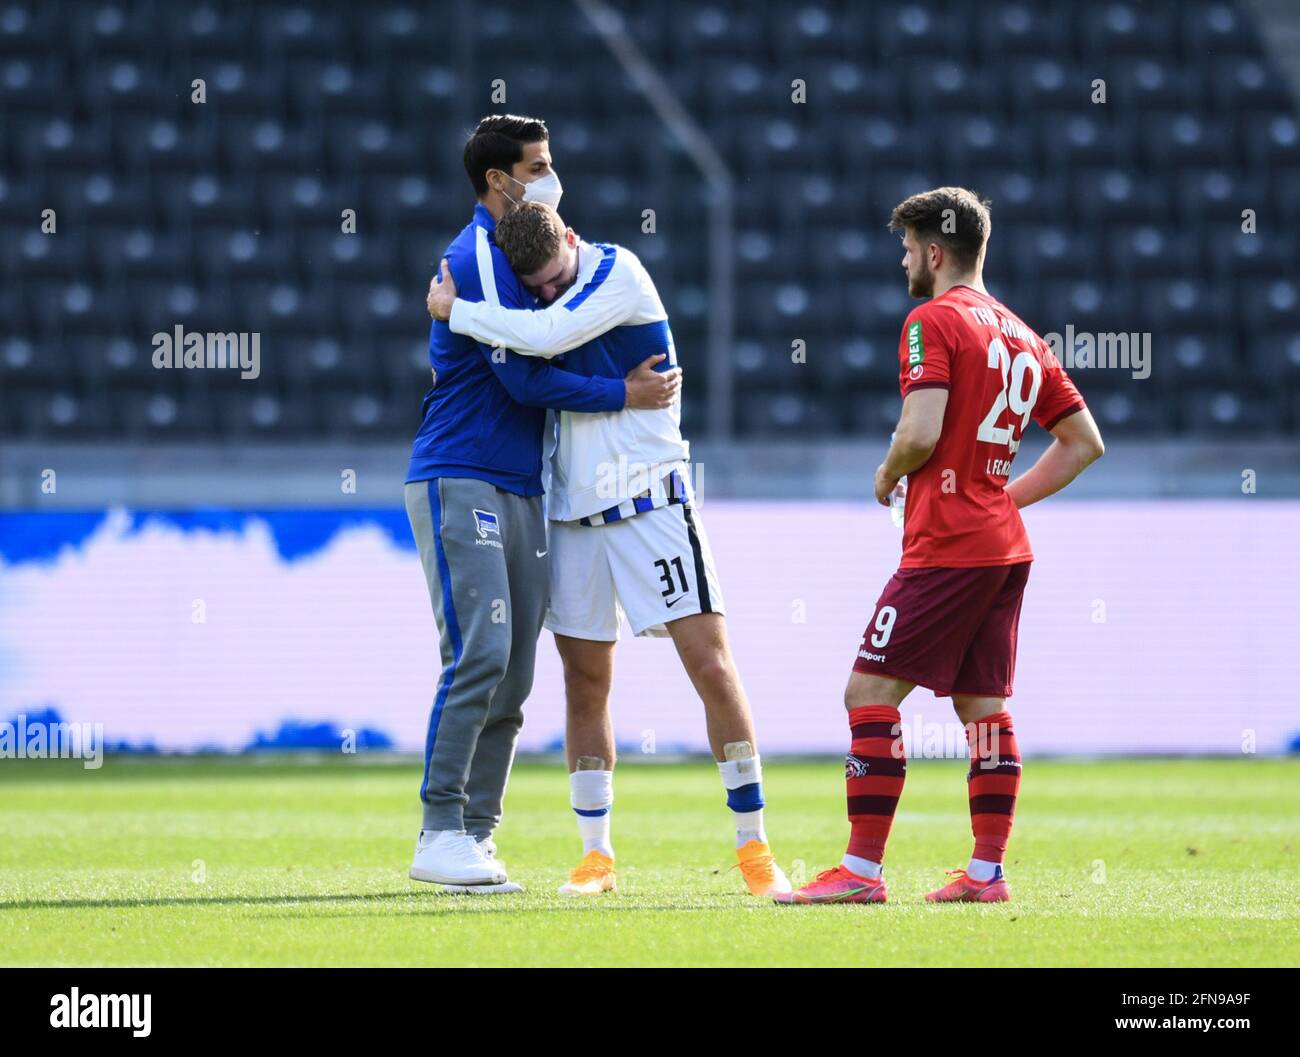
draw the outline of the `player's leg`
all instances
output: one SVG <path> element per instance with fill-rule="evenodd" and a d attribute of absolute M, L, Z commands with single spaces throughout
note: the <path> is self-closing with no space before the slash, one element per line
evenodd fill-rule
<path fill-rule="evenodd" d="M 708 738 L 733 817 L 738 861 L 751 894 L 775 897 L 790 890 L 789 881 L 774 859 L 765 831 L 762 768 L 750 706 L 730 650 L 724 616 L 719 612 L 685 615 L 666 624 L 681 661 L 704 706 Z"/>
<path fill-rule="evenodd" d="M 688 614 L 666 624 L 687 675 L 704 705 L 708 739 L 718 768 L 735 828 L 735 848 L 746 884 L 752 894 L 774 896 L 790 890 L 789 882 L 776 863 L 765 832 L 762 768 L 749 702 L 730 650 L 724 616 L 720 612 Z"/>
<path fill-rule="evenodd" d="M 901 731 L 900 705 L 914 687 L 915 683 L 889 675 L 853 670 L 845 690 L 844 703 L 848 713 L 851 741 L 845 765 L 846 795 L 851 837 L 840 865 L 858 876 L 875 880 L 882 876 L 884 853 L 906 777 L 906 757 Z"/>
<path fill-rule="evenodd" d="M 583 857 L 559 892 L 566 895 L 594 895 L 615 889 L 614 852 L 611 835 L 615 749 L 609 705 L 614 653 L 621 618 L 605 548 L 605 527 L 555 522 L 551 526 L 550 550 L 552 585 L 546 625 L 554 634 L 564 670 L 566 709 L 566 750 L 569 772 L 570 798 L 583 846 Z"/>
<path fill-rule="evenodd" d="M 887 898 L 883 877 L 884 852 L 905 781 L 906 761 L 899 706 L 916 685 L 942 690 L 951 685 L 974 633 L 974 624 L 963 616 L 972 598 L 982 607 L 996 592 L 979 578 L 968 575 L 964 569 L 898 570 L 882 592 L 863 637 L 844 696 L 850 729 L 850 749 L 845 760 L 846 797 L 851 830 L 849 843 L 841 863 L 795 893 L 789 902 L 884 902 Z"/>
<path fill-rule="evenodd" d="M 615 889 L 614 852 L 611 834 L 615 746 L 609 702 L 612 683 L 615 642 L 589 640 L 556 633 L 555 639 L 564 670 L 566 713 L 566 751 L 570 782 L 570 799 L 583 845 L 582 860 L 560 892 L 567 895 L 591 895 Z"/>
<path fill-rule="evenodd" d="M 904 620 L 899 628 L 900 616 L 914 607 L 916 580 L 899 572 L 889 581 L 876 604 L 843 696 L 850 729 L 850 744 L 844 767 L 847 812 L 850 825 L 849 841 L 839 864 L 823 872 L 784 901 L 797 903 L 886 902 L 887 892 L 883 875 L 884 852 L 907 775 L 899 706 L 916 685 L 915 679 L 903 678 L 899 673 L 925 670 L 914 645 L 921 632 L 918 619 Z"/>
<path fill-rule="evenodd" d="M 798 904 L 821 904 L 825 902 L 887 902 L 884 877 L 885 847 L 907 773 L 907 760 L 902 741 L 902 724 L 897 708 L 916 685 L 898 677 L 854 670 L 844 691 L 844 707 L 849 713 L 849 751 L 844 760 L 845 793 L 849 811 L 849 845 L 837 866 L 821 871 L 814 880 L 777 901 Z"/>
<path fill-rule="evenodd" d="M 981 884 L 1003 880 L 1002 867 L 1010 836 L 1021 777 L 1021 762 L 1011 717 L 1003 697 L 953 694 L 954 707 L 966 730 L 971 756 L 967 780 L 974 850 L 965 872 L 969 879 Z"/>
<path fill-rule="evenodd" d="M 731 653 L 725 626 L 724 606 L 710 548 L 699 514 L 689 502 L 647 511 L 627 520 L 603 527 L 618 595 L 636 634 L 670 634 L 681 661 L 704 706 L 707 734 L 735 825 L 735 845 L 739 865 L 750 893 L 765 895 L 789 890 L 789 884 L 772 854 L 764 828 L 762 770 L 749 702 Z"/>
<path fill-rule="evenodd" d="M 609 701 L 612 683 L 616 642 L 587 640 L 557 633 L 555 639 L 563 668 L 566 708 L 566 758 L 570 773 L 594 768 L 612 770 L 617 759 Z"/>
<path fill-rule="evenodd" d="M 952 698 L 954 711 L 961 722 L 968 726 L 979 722 L 997 714 L 1005 709 L 1005 698 L 1001 696 L 993 696 L 961 694 L 954 692 Z"/>
<path fill-rule="evenodd" d="M 704 706 L 707 738 L 715 760 L 721 763 L 729 760 L 729 747 L 756 749 L 756 739 L 749 702 L 731 653 L 723 614 L 714 612 L 685 615 L 667 622 L 666 626 L 683 666 Z"/>
<path fill-rule="evenodd" d="M 738 752 L 754 756 L 755 736 L 748 700 L 730 652 L 725 625 L 723 602 L 708 542 L 697 511 L 687 504 L 673 504 L 603 527 L 615 586 L 636 635 L 669 635 L 705 709 L 707 737 L 716 762 L 723 763 Z"/>
<path fill-rule="evenodd" d="M 481 600 L 509 596 L 504 552 L 498 547 L 476 545 L 480 525 L 490 524 L 485 518 L 476 522 L 475 507 L 497 515 L 481 490 L 495 491 L 481 481 L 437 479 L 406 485 L 406 506 L 426 579 L 439 632 L 442 668 L 428 722 L 421 785 L 422 827 L 410 873 L 414 879 L 446 884 L 498 884 L 505 881 L 505 871 L 485 858 L 475 841 L 465 833 L 466 786 L 480 733 L 486 721 L 492 696 L 505 674 L 510 654 L 509 629 L 491 621 L 491 611 Z"/>
<path fill-rule="evenodd" d="M 966 728 L 971 757 L 967 780 L 974 850 L 965 870 L 950 871 L 953 881 L 927 896 L 930 901 L 1006 902 L 1011 896 L 1002 870 L 1021 780 L 1021 760 L 1010 713 L 1005 706 L 1012 689 L 1019 615 L 1029 567 L 1026 563 L 1002 569 L 1002 584 L 974 636 L 953 685 L 952 700 L 957 715 Z"/>
<path fill-rule="evenodd" d="M 495 692 L 475 750 L 466 787 L 465 827 L 491 856 L 496 853 L 490 836 L 502 817 L 504 794 L 523 720 L 523 705 L 532 689 L 537 645 L 544 619 L 548 589 L 546 526 L 541 497 L 522 497 L 497 490 L 496 503 L 503 518 L 502 531 L 508 573 L 507 594 L 484 601 L 496 623 L 509 629 L 509 662 Z"/>
<path fill-rule="evenodd" d="M 888 675 L 852 671 L 843 698 L 850 722 L 851 742 L 845 761 L 846 797 L 851 836 L 841 862 L 780 901 L 793 903 L 886 902 L 887 894 L 883 876 L 884 852 L 907 770 L 898 707 L 915 684 Z"/>

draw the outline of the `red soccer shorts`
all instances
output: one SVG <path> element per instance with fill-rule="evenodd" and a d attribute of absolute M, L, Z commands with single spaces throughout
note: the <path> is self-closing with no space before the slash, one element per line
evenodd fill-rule
<path fill-rule="evenodd" d="M 1012 695 L 1020 608 L 1031 562 L 1010 565 L 968 568 L 925 568 L 897 570 L 882 592 L 853 666 L 857 672 L 890 676 L 928 688 L 941 698 L 955 694 L 1003 697 Z"/>

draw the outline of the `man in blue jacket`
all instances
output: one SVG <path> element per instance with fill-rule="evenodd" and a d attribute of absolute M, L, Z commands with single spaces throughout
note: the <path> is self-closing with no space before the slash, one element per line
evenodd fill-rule
<path fill-rule="evenodd" d="M 442 670 L 429 720 L 420 793 L 424 818 L 409 876 L 471 893 L 518 891 L 495 854 L 491 833 L 499 821 L 525 700 L 532 686 L 536 647 L 548 603 L 547 544 L 541 473 L 546 408 L 583 412 L 668 407 L 679 392 L 680 372 L 653 355 L 624 378 L 584 377 L 543 361 L 479 343 L 435 320 L 430 333 L 430 359 L 436 381 L 424 398 L 422 424 L 415 440 L 405 490 L 406 507 L 422 563 L 440 635 Z M 522 200 L 558 205 L 561 189 L 551 164 L 548 130 L 541 120 L 500 114 L 482 119 L 466 144 L 463 162 L 478 199 L 473 218 L 444 252 L 461 299 L 528 309 L 538 304 L 517 279 L 493 239 L 496 221 Z"/>

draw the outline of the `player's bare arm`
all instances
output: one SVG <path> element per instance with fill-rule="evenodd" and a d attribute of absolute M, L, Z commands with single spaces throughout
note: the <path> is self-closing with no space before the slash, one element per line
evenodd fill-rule
<path fill-rule="evenodd" d="M 881 505 L 889 506 L 889 498 L 903 476 L 923 466 L 929 459 L 939 441 L 948 400 L 948 390 L 941 388 L 926 388 L 910 392 L 904 400 L 902 413 L 886 458 L 875 474 L 875 497 Z"/>
<path fill-rule="evenodd" d="M 1104 454 L 1104 444 L 1094 419 L 1085 407 L 1063 419 L 1052 428 L 1053 442 L 1027 472 L 1008 484 L 1004 490 L 1013 500 L 1017 508 L 1023 508 L 1050 496 L 1066 487 L 1085 469 Z"/>

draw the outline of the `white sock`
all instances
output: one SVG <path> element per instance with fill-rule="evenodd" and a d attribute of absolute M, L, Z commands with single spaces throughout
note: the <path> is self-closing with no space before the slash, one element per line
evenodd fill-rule
<path fill-rule="evenodd" d="M 613 770 L 581 770 L 570 773 L 571 804 L 575 812 L 585 854 L 595 849 L 612 859 L 614 855 L 611 840 L 611 812 L 613 800 L 612 781 Z"/>
<path fill-rule="evenodd" d="M 736 828 L 736 847 L 740 847 L 753 839 L 766 844 L 767 840 L 764 828 L 761 785 L 762 778 L 760 757 L 755 755 L 749 758 L 720 762 L 718 766 L 724 787 L 728 794 L 728 803 L 732 810 Z M 733 792 L 751 786 L 755 789 L 738 796 Z"/>
<path fill-rule="evenodd" d="M 882 876 L 883 864 L 845 853 L 841 865 L 855 874 L 870 879 L 878 879 Z"/>
<path fill-rule="evenodd" d="M 1000 864 L 988 861 L 972 858 L 969 862 L 966 872 L 969 878 L 978 882 L 986 882 L 993 879 Z"/>

